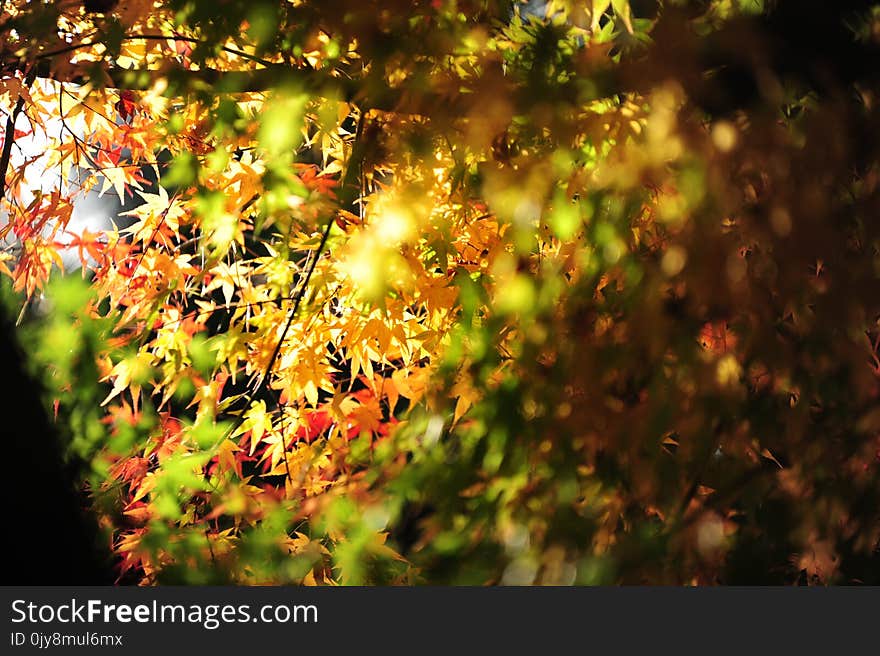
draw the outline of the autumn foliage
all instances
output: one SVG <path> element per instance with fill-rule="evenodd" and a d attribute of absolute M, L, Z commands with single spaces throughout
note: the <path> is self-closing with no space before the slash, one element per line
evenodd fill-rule
<path fill-rule="evenodd" d="M 869 2 L 556 0 L 527 4 L 497 0 L 355 1 L 195 0 L 37 3 L 5 2 L 0 27 L 3 187 L 0 268 L 51 417 L 63 434 L 123 583 L 526 584 L 877 583 L 880 579 L 880 225 L 879 7 Z M 76 207 L 99 193 L 125 204 L 113 228 L 78 227 Z"/>

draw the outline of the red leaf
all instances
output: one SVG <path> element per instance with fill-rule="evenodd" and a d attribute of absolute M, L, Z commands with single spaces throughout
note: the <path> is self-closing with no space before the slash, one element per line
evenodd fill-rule
<path fill-rule="evenodd" d="M 123 120 L 127 121 L 136 111 L 137 106 L 135 100 L 134 94 L 131 91 L 125 90 L 120 93 L 120 98 L 115 105 L 115 108 Z"/>

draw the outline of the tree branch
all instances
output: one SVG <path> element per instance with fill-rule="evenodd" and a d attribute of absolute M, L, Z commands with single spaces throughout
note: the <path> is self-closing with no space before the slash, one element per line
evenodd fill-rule
<path fill-rule="evenodd" d="M 205 41 L 197 38 L 174 34 L 170 35 L 160 34 L 137 34 L 124 37 L 122 42 L 139 40 L 154 41 L 177 41 L 202 45 L 211 45 Z M 57 56 L 85 48 L 102 45 L 102 41 L 83 41 L 78 43 L 70 44 L 56 50 L 38 54 L 34 59 L 39 60 L 51 59 Z M 219 48 L 226 52 L 269 67 L 276 62 L 271 62 L 231 47 L 223 45 Z"/>
<path fill-rule="evenodd" d="M 440 91 L 432 87 L 431 79 L 413 78 L 393 87 L 377 75 L 350 78 L 336 75 L 331 71 L 297 67 L 260 60 L 261 68 L 246 70 L 220 70 L 208 68 L 197 70 L 178 68 L 151 69 L 147 68 L 129 69 L 112 66 L 106 67 L 106 86 L 135 91 L 150 89 L 159 79 L 165 79 L 172 90 L 180 93 L 203 90 L 218 93 L 261 92 L 277 88 L 292 87 L 315 96 L 331 97 L 358 105 L 364 109 L 427 116 L 435 115 L 441 108 L 445 115 L 462 116 L 486 102 L 485 94 L 478 92 L 484 87 L 482 79 L 469 80 L 470 90 Z M 609 67 L 584 78 L 576 78 L 567 83 L 554 87 L 552 96 L 536 97 L 516 81 L 492 76 L 490 88 L 510 99 L 518 111 L 527 112 L 536 104 L 583 103 L 623 92 L 617 75 Z M 95 62 L 85 62 L 71 66 L 69 62 L 63 62 L 68 74 L 62 77 L 56 74 L 53 59 L 94 43 L 74 45 L 35 57 L 39 76 L 62 82 L 81 84 L 94 80 L 94 72 L 87 69 Z M 162 35 L 140 35 L 130 39 L 168 39 L 175 38 Z M 242 52 L 225 49 L 233 54 L 252 59 Z M 182 41 L 199 42 L 187 37 L 179 37 Z"/>
<path fill-rule="evenodd" d="M 5 197 L 6 185 L 6 176 L 9 164 L 15 133 L 15 122 L 23 109 L 25 100 L 24 93 L 20 93 L 12 112 L 8 117 L 6 125 L 5 134 L 2 151 L 0 154 L 0 201 Z M 26 75 L 22 84 L 22 90 L 30 87 L 33 83 L 37 75 L 37 68 L 32 66 Z"/>

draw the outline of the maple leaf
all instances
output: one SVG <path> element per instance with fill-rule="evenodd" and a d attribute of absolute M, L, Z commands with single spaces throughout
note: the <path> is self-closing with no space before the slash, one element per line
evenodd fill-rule
<path fill-rule="evenodd" d="M 122 119 L 127 122 L 134 114 L 137 107 L 134 94 L 130 90 L 125 90 L 120 93 L 119 99 L 114 106 Z"/>
<path fill-rule="evenodd" d="M 101 232 L 92 232 L 85 228 L 80 234 L 72 234 L 71 239 L 66 243 L 66 247 L 71 248 L 76 248 L 79 256 L 80 260 L 84 265 L 90 261 L 100 262 L 108 243 L 105 234 Z"/>

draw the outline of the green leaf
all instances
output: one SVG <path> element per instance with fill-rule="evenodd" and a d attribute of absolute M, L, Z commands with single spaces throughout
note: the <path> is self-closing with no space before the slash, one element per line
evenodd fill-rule
<path fill-rule="evenodd" d="M 623 22 L 628 32 L 632 35 L 633 29 L 631 11 L 629 0 L 611 0 L 615 13 Z"/>

